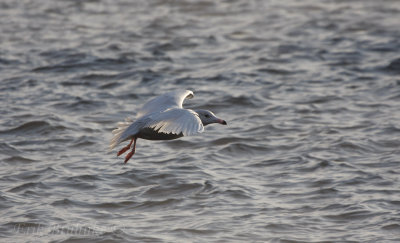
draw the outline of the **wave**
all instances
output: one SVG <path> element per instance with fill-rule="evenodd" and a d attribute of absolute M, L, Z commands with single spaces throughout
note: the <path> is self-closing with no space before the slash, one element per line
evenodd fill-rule
<path fill-rule="evenodd" d="M 68 129 L 64 126 L 60 125 L 53 125 L 46 121 L 30 121 L 22 124 L 14 128 L 13 128 L 6 130 L 0 131 L 0 136 L 1 134 L 10 135 L 44 135 L 49 134 L 56 131 L 62 131 Z"/>

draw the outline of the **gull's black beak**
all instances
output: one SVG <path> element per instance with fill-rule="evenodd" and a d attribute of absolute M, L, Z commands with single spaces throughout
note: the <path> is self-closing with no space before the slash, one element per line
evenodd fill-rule
<path fill-rule="evenodd" d="M 221 119 L 220 118 L 219 123 L 223 125 L 227 125 L 227 122 L 224 120 Z"/>

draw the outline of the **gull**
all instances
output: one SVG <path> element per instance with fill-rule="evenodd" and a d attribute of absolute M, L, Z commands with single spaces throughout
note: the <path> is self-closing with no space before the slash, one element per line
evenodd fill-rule
<path fill-rule="evenodd" d="M 143 106 L 138 112 L 136 122 L 128 118 L 125 122 L 119 122 L 116 129 L 112 131 L 113 137 L 109 146 L 110 150 L 114 149 L 117 145 L 125 141 L 130 140 L 129 144 L 121 149 L 116 155 L 119 156 L 127 151 L 132 147 L 132 150 L 126 155 L 124 163 L 127 163 L 130 158 L 135 154 L 137 138 L 149 140 L 171 140 L 186 136 L 196 135 L 203 132 L 206 125 L 217 123 L 227 125 L 226 121 L 218 118 L 209 110 L 197 109 L 199 110 L 184 109 L 182 105 L 185 99 L 193 99 L 194 93 L 189 90 L 178 90 L 169 92 L 152 99 L 143 105 Z"/>

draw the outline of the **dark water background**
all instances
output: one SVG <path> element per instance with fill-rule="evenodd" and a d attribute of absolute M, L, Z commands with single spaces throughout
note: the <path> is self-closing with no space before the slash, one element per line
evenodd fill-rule
<path fill-rule="evenodd" d="M 0 240 L 7 242 L 400 242 L 400 1 L 313 1 L 275 0 L 197 1 L 191 0 L 127 1 L 96 0 L 88 1 L 28 1 L 2 0 L 0 4 L 0 224 Z M 149 98 L 177 88 L 194 90 L 196 98 L 185 103 L 188 108 L 208 108 L 227 121 L 229 126 L 209 126 L 203 135 L 164 142 L 139 140 L 136 154 L 127 165 L 113 153 L 106 153 L 115 123 L 134 113 Z"/>

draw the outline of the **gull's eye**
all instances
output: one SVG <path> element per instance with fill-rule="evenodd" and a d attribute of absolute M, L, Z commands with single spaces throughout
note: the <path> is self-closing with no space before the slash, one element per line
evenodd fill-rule
<path fill-rule="evenodd" d="M 206 118 L 210 118 L 210 115 L 206 114 L 205 116 Z"/>

